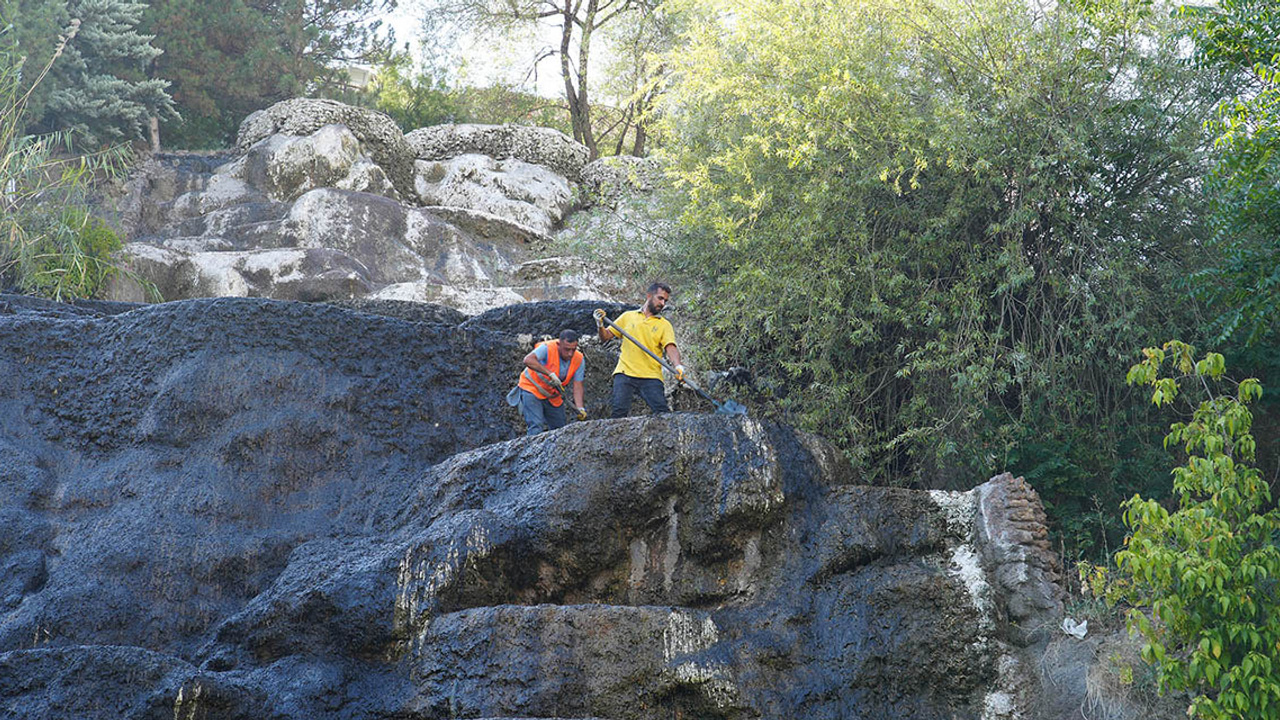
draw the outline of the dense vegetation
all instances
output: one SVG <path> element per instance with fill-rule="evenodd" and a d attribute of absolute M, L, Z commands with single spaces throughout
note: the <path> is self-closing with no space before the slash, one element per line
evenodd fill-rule
<path fill-rule="evenodd" d="M 35 80 L 24 82 L 22 72 L 27 64 L 16 57 L 14 45 L 6 33 L 0 36 L 0 189 L 0 285 L 57 298 L 91 297 L 115 270 L 108 255 L 121 244 L 113 230 L 89 215 L 87 192 L 93 177 L 113 174 L 123 167 L 124 155 L 116 150 L 81 156 L 67 156 L 72 144 L 69 131 L 34 136 L 25 131 L 33 90 L 48 74 L 78 28 L 74 25 L 49 48 L 49 58 L 41 65 L 32 64 L 30 71 Z"/>
<path fill-rule="evenodd" d="M 1124 549 L 1116 554 L 1118 569 L 1112 585 L 1112 597 L 1131 603 L 1130 624 L 1146 640 L 1141 656 L 1155 667 L 1160 688 L 1192 691 L 1191 715 L 1207 718 L 1273 718 L 1280 710 L 1280 668 L 1275 667 L 1280 646 L 1280 619 L 1275 613 L 1277 579 L 1280 575 L 1280 550 L 1273 539 L 1280 530 L 1280 511 L 1273 506 L 1270 488 L 1253 463 L 1256 448 L 1249 405 L 1263 394 L 1259 382 L 1251 378 L 1220 390 L 1225 372 L 1224 356 L 1213 352 L 1196 362 L 1192 347 L 1177 341 L 1144 350 L 1144 360 L 1129 370 L 1128 383 L 1152 387 L 1151 402 L 1160 407 L 1172 406 L 1184 393 L 1200 399 L 1187 421 L 1174 423 L 1164 443 L 1184 449 L 1187 463 L 1173 470 L 1173 486 L 1179 504 L 1173 513 L 1155 501 L 1136 496 L 1125 502 L 1124 518 L 1131 531 Z"/>
<path fill-rule="evenodd" d="M 726 28 L 713 21 L 697 24 L 680 59 L 667 122 L 670 156 L 689 197 L 684 272 L 691 278 L 717 278 L 699 294 L 696 312 L 706 323 L 705 346 L 719 362 L 747 365 L 800 425 L 837 440 L 875 482 L 955 486 L 1013 467 L 1038 486 L 1074 544 L 1095 541 L 1098 518 L 1114 518 L 1119 499 L 1167 485 L 1164 454 L 1149 443 L 1152 419 L 1119 379 L 1134 347 L 1174 335 L 1193 336 L 1198 323 L 1190 297 L 1170 291 L 1201 259 L 1208 199 L 1201 190 L 1210 141 L 1203 124 L 1224 92 L 1223 75 L 1183 61 L 1170 37 L 1182 28 L 1166 9 L 1139 2 L 1064 3 L 1049 10 L 1016 0 L 982 0 L 975 3 L 795 0 L 738 4 Z"/>

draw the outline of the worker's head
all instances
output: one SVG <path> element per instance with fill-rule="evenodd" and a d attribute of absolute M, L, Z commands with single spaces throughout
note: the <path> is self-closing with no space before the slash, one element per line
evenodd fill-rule
<path fill-rule="evenodd" d="M 662 312 L 670 298 L 671 290 L 667 284 L 660 282 L 654 282 L 649 287 L 646 293 L 646 306 L 650 314 L 659 314 Z"/>
<path fill-rule="evenodd" d="M 578 333 L 571 329 L 565 329 L 560 334 L 557 341 L 559 354 L 563 357 L 567 357 L 577 350 L 579 337 Z"/>

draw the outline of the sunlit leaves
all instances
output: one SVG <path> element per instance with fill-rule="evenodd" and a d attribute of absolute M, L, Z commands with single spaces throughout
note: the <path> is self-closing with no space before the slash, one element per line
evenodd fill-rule
<path fill-rule="evenodd" d="M 1156 403 L 1167 406 L 1185 382 L 1188 391 L 1206 394 L 1187 422 L 1175 423 L 1165 441 L 1185 450 L 1188 462 L 1172 471 L 1179 507 L 1172 513 L 1154 501 L 1135 496 L 1125 504 L 1124 521 L 1132 531 L 1116 558 L 1118 572 L 1113 597 L 1133 603 L 1129 626 L 1145 638 L 1142 657 L 1155 668 L 1162 688 L 1193 692 L 1192 714 L 1203 719 L 1274 718 L 1280 708 L 1280 619 L 1274 614 L 1280 553 L 1273 539 L 1280 530 L 1280 512 L 1272 507 L 1270 489 L 1257 469 L 1244 464 L 1253 459 L 1252 416 L 1247 405 L 1261 396 L 1261 385 L 1253 378 L 1237 383 L 1234 394 L 1213 392 L 1226 371 L 1222 356 L 1212 352 L 1195 362 L 1193 347 L 1176 341 L 1142 351 L 1144 359 L 1129 371 L 1129 384 L 1150 386 Z M 1175 376 L 1164 376 L 1164 359 L 1170 358 Z"/>
<path fill-rule="evenodd" d="M 979 477 L 1024 460 L 1042 487 L 1055 486 L 1078 502 L 1099 491 L 1096 479 L 1118 467 L 1120 436 L 1131 433 L 1132 395 L 1119 386 L 1117 370 L 1127 362 L 1116 338 L 1166 336 L 1184 309 L 1161 292 L 1187 271 L 1181 264 L 1196 235 L 1205 134 L 1200 123 L 1215 98 L 1205 88 L 1210 73 L 1177 62 L 1172 20 L 1143 2 L 1061 3 L 1048 8 L 1015 0 L 745 0 L 675 0 L 687 12 L 700 13 L 671 64 L 664 131 L 672 173 L 687 197 L 683 272 L 698 292 L 698 318 L 708 324 L 706 344 L 719 363 L 748 365 L 800 425 L 832 438 L 865 463 L 869 481 L 910 482 L 913 475 Z M 1074 458 L 1044 457 L 1061 450 Z"/>

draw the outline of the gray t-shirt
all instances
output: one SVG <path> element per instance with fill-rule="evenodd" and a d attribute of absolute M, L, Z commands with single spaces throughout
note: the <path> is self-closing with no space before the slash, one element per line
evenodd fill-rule
<path fill-rule="evenodd" d="M 549 353 L 547 345 L 540 345 L 535 350 L 535 357 L 545 366 L 549 360 Z M 572 359 L 572 355 L 560 357 L 560 366 L 556 372 L 557 376 L 563 378 L 568 369 Z M 584 378 L 585 358 L 570 381 L 582 382 Z"/>

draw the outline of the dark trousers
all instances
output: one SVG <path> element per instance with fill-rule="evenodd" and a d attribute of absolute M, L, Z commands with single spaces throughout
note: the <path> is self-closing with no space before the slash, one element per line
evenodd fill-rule
<path fill-rule="evenodd" d="M 613 382 L 611 400 L 611 418 L 625 417 L 629 415 L 634 395 L 638 393 L 654 413 L 664 413 L 669 411 L 662 380 L 651 378 L 635 378 L 619 372 L 613 375 Z"/>
<path fill-rule="evenodd" d="M 539 399 L 532 392 L 519 388 L 519 407 L 527 425 L 527 435 L 535 435 L 548 430 L 554 430 L 564 427 L 566 423 L 566 417 L 564 405 L 558 407 L 554 406 L 547 400 Z"/>

